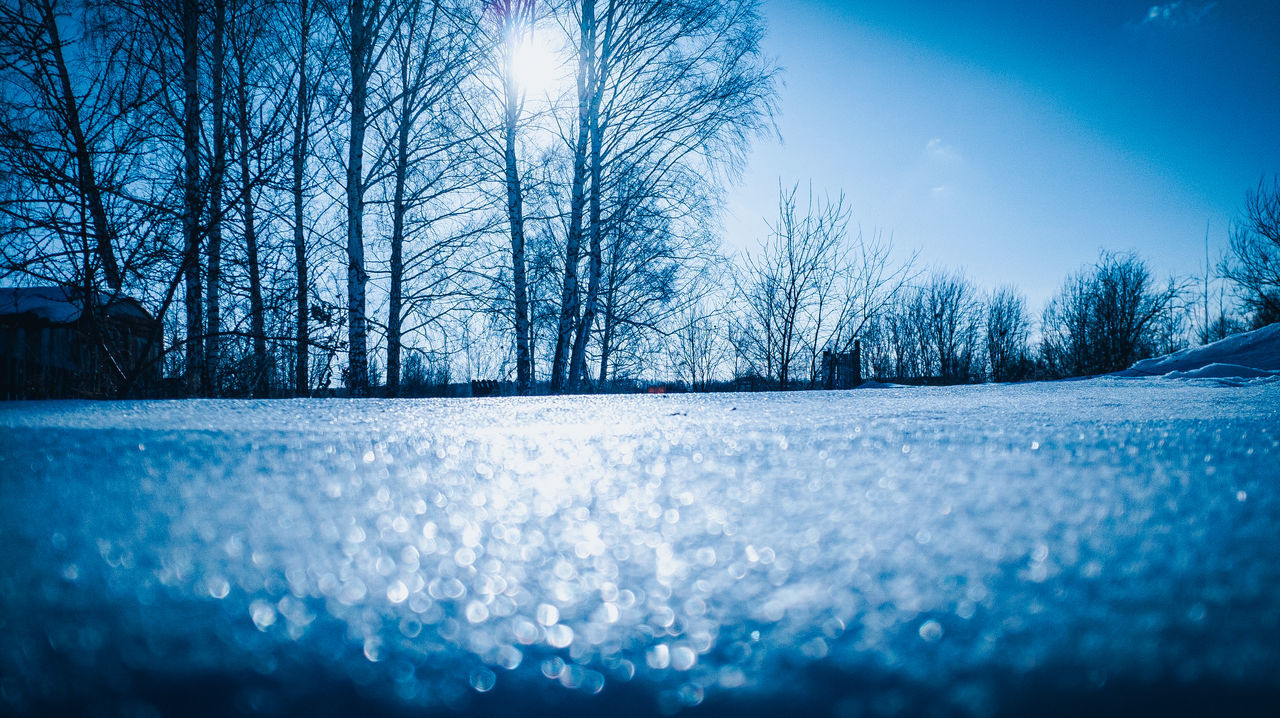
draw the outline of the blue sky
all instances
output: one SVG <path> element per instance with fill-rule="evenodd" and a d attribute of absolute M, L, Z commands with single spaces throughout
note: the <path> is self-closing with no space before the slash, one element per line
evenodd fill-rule
<path fill-rule="evenodd" d="M 1051 3 L 1026 0 L 880 1 L 764 0 L 769 29 L 765 49 L 785 70 L 778 124 L 782 141 L 757 141 L 743 180 L 729 192 L 725 243 L 731 252 L 755 245 L 776 202 L 778 182 L 801 182 L 834 193 L 843 189 L 864 232 L 880 227 L 903 249 L 919 249 L 925 263 L 960 268 L 985 288 L 1011 282 L 1024 290 L 1035 309 L 1057 289 L 1066 274 L 1095 259 L 1100 248 L 1138 251 L 1159 275 L 1200 273 L 1207 222 L 1214 258 L 1225 248 L 1227 227 L 1249 189 L 1264 175 L 1280 172 L 1280 0 L 1157 3 L 1122 0 Z"/>

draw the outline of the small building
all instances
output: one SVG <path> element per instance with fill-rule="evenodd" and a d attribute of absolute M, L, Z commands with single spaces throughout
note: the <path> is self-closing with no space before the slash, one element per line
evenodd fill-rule
<path fill-rule="evenodd" d="M 822 360 L 823 389 L 851 389 L 861 385 L 860 341 L 855 341 L 851 352 L 833 352 L 829 350 L 824 350 Z"/>
<path fill-rule="evenodd" d="M 137 300 L 98 293 L 88 308 L 85 291 L 71 286 L 0 288 L 0 399 L 112 397 L 128 384 L 132 395 L 146 395 L 155 391 L 160 381 L 161 325 Z"/>

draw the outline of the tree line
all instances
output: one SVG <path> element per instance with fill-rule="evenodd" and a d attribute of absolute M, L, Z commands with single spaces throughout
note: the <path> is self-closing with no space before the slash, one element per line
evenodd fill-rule
<path fill-rule="evenodd" d="M 0 275 L 6 282 L 80 287 L 85 297 L 133 296 L 159 316 L 164 330 L 153 337 L 172 393 L 195 396 L 401 395 L 470 378 L 508 381 L 516 393 L 587 391 L 639 380 L 671 379 L 700 387 L 747 375 L 781 388 L 812 386 L 822 351 L 848 352 L 858 342 L 871 375 L 944 381 L 1001 380 L 1091 372 L 1176 344 L 1187 288 L 1155 283 L 1138 257 L 1110 254 L 1067 284 L 1043 315 L 1036 350 L 1026 302 L 1012 287 L 985 295 L 958 273 L 922 272 L 918 255 L 901 256 L 883 234 L 857 231 L 846 199 L 781 188 L 778 213 L 756 250 L 725 258 L 716 224 L 725 188 L 743 166 L 751 139 L 773 129 L 778 69 L 760 50 L 765 27 L 755 0 L 6 0 L 0 8 Z M 1245 290 L 1247 318 L 1257 321 L 1276 313 L 1275 238 L 1275 188 L 1260 185 L 1219 272 Z M 1215 332 L 1237 327 L 1223 310 Z M 122 367 L 133 377 L 151 366 Z"/>
<path fill-rule="evenodd" d="M 743 382 L 723 382 L 728 375 L 756 388 L 814 388 L 822 385 L 821 356 L 826 352 L 847 353 L 857 345 L 865 378 L 891 382 L 949 384 L 992 381 L 1007 382 L 1098 375 L 1126 369 L 1135 362 L 1280 321 L 1280 181 L 1263 182 L 1246 194 L 1244 209 L 1231 228 L 1229 250 L 1214 264 L 1207 255 L 1201 276 L 1158 279 L 1137 253 L 1101 251 L 1097 259 L 1069 275 L 1037 316 L 1015 285 L 983 290 L 957 269 L 924 268 L 917 253 L 898 253 L 880 231 L 866 234 L 853 225 L 844 196 L 802 195 L 799 187 L 780 188 L 778 212 L 765 240 L 733 263 L 728 304 L 684 315 L 673 352 L 672 371 L 687 387 L 744 386 Z"/>
<path fill-rule="evenodd" d="M 1 272 L 17 284 L 54 284 L 137 297 L 163 319 L 165 370 L 187 395 L 304 395 L 329 387 L 357 396 L 399 393 L 407 378 L 439 380 L 460 369 L 472 376 L 511 379 L 522 394 L 541 382 L 564 392 L 634 369 L 715 255 L 712 224 L 726 180 L 742 166 L 749 138 L 771 127 L 777 69 L 760 51 L 763 26 L 756 0 L 179 0 L 6 0 L 0 13 L 0 194 Z M 539 67 L 539 54 L 559 55 Z"/>

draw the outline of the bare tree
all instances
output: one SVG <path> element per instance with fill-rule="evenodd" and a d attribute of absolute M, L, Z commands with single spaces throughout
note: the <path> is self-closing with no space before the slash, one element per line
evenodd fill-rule
<path fill-rule="evenodd" d="M 1013 287 L 1003 287 L 991 294 L 986 300 L 982 309 L 985 352 L 991 380 L 998 382 L 1018 381 L 1029 378 L 1032 363 L 1029 354 L 1030 321 L 1025 298 Z"/>
<path fill-rule="evenodd" d="M 977 356 L 978 312 L 979 307 L 975 287 L 959 273 L 934 272 L 921 290 L 924 303 L 924 333 L 939 377 L 946 383 L 965 382 L 973 377 L 974 360 Z"/>
<path fill-rule="evenodd" d="M 845 353 L 853 352 L 854 343 L 873 333 L 873 327 L 918 275 L 916 268 L 918 253 L 911 253 L 900 260 L 895 260 L 893 241 L 878 230 L 866 235 L 860 230 L 848 242 L 835 271 L 830 276 L 816 311 L 812 329 L 812 339 L 809 343 L 811 384 L 816 384 L 819 372 L 818 355 L 823 350 Z M 864 342 L 863 356 L 875 343 Z"/>
<path fill-rule="evenodd" d="M 202 245 L 202 234 L 200 224 L 202 201 L 199 148 L 201 117 L 199 85 L 199 8 L 196 0 L 181 0 L 183 114 L 182 127 L 183 149 L 183 216 L 184 257 L 198 256 Z M 201 338 L 204 334 L 200 267 L 198 262 L 187 262 L 185 270 L 186 350 L 185 380 L 188 392 L 198 394 L 203 392 L 202 379 L 205 373 Z"/>
<path fill-rule="evenodd" d="M 729 359 L 723 324 L 726 318 L 723 313 L 710 309 L 701 302 L 687 305 L 679 314 L 671 338 L 669 351 L 672 370 L 676 379 L 685 382 L 694 390 L 705 389 L 714 381 L 723 364 Z"/>
<path fill-rule="evenodd" d="M 346 56 L 349 73 L 346 94 L 348 117 L 347 153 L 345 179 L 347 270 L 348 388 L 352 396 L 367 396 L 370 391 L 368 356 L 368 317 L 366 313 L 368 273 L 365 257 L 364 223 L 367 182 L 365 167 L 365 141 L 370 121 L 380 108 L 370 111 L 369 102 L 372 82 L 391 46 L 389 37 L 398 29 L 404 8 L 394 0 L 350 0 L 328 8 Z"/>
<path fill-rule="evenodd" d="M 417 325 L 431 322 L 439 313 L 428 306 L 451 294 L 453 274 L 444 266 L 476 228 L 456 225 L 458 220 L 474 213 L 476 208 L 467 199 L 477 182 L 468 149 L 471 136 L 454 118 L 460 114 L 458 95 L 469 72 L 474 70 L 473 40 L 466 25 L 467 15 L 439 0 L 429 2 L 409 1 L 390 55 L 395 71 L 381 90 L 382 102 L 390 108 L 384 132 L 386 151 L 380 161 L 390 185 L 389 209 L 391 222 L 387 319 L 387 392 L 395 396 L 400 382 L 402 345 L 409 313 L 417 315 Z"/>
<path fill-rule="evenodd" d="M 1124 368 L 1146 355 L 1160 353 L 1168 347 L 1159 331 L 1175 312 L 1182 288 L 1172 279 L 1164 289 L 1155 286 L 1145 265 L 1133 255 L 1105 255 L 1094 276 L 1094 292 L 1095 352 L 1102 370 L 1116 370 Z"/>
<path fill-rule="evenodd" d="M 322 215 L 325 207 L 314 207 L 315 200 L 325 197 L 312 174 L 325 170 L 325 162 L 315 162 L 317 138 L 322 138 L 325 129 L 340 120 L 338 112 L 326 112 L 324 98 L 335 79 L 337 56 L 341 48 L 327 37 L 326 17 L 333 18 L 326 0 L 295 0 L 280 6 L 274 17 L 286 31 L 279 38 L 281 74 L 290 79 L 281 90 L 287 89 L 292 99 L 280 103 L 288 111 L 292 140 L 288 147 L 290 161 L 289 182 L 290 225 L 293 253 L 293 387 L 298 396 L 309 396 L 313 382 L 312 349 L 318 346 L 316 331 L 332 323 L 324 318 L 331 316 L 313 292 L 318 277 L 313 256 L 316 234 L 323 236 L 324 230 L 316 227 L 316 215 Z"/>
<path fill-rule="evenodd" d="M 596 0 L 582 0 L 580 7 L 574 6 L 578 11 L 577 75 L 576 84 L 578 108 L 575 140 L 573 144 L 572 171 L 569 210 L 569 223 L 565 252 L 564 277 L 550 382 L 551 393 L 561 393 L 565 388 L 571 349 L 579 313 L 579 297 L 578 276 L 581 253 L 586 192 L 588 150 L 594 117 L 598 117 L 600 97 L 599 66 L 597 59 L 597 44 Z"/>
<path fill-rule="evenodd" d="M 14 204 L 5 203 L 5 213 L 23 233 L 31 230 L 37 218 L 36 208 L 50 198 L 34 196 L 39 180 L 74 190 L 74 203 L 87 209 L 85 244 L 92 246 L 92 255 L 85 253 L 86 281 L 93 286 L 92 274 L 101 271 L 108 287 L 119 292 L 122 286 L 122 273 L 115 249 L 116 234 L 108 217 L 98 166 L 98 149 L 92 141 L 90 122 L 109 111 L 115 88 L 108 86 L 105 77 L 78 93 L 76 84 L 90 78 L 74 78 L 58 19 L 66 11 L 53 0 L 17 0 L 0 7 L 0 70 L 4 70 L 12 91 L 5 93 L 6 106 L 0 118 L 0 135 L 10 172 L 26 178 L 33 193 L 13 197 Z M 75 169 L 68 173 L 54 157 L 65 157 Z M 56 221 L 38 222 L 51 229 L 61 223 Z M 102 118 L 109 122 L 118 121 L 119 115 Z"/>
<path fill-rule="evenodd" d="M 862 335 L 862 356 L 872 375 L 878 378 L 905 382 L 938 381 L 945 383 L 963 383 L 979 378 L 984 351 L 983 326 L 985 311 L 975 288 L 961 273 L 934 270 L 918 285 L 904 288 L 866 323 Z"/>
<path fill-rule="evenodd" d="M 845 244 L 850 211 L 846 208 L 843 195 L 834 199 L 817 197 L 810 188 L 808 203 L 802 209 L 797 200 L 798 185 L 788 190 L 780 187 L 778 217 L 768 238 L 761 243 L 758 251 L 743 258 L 737 282 L 738 293 L 742 307 L 738 334 L 746 343 L 745 349 L 756 371 L 777 380 L 780 390 L 790 388 L 795 363 L 810 332 L 819 332 L 826 313 L 823 306 L 829 285 L 844 267 Z"/>
<path fill-rule="evenodd" d="M 1181 292 L 1181 286 L 1172 278 L 1163 289 L 1155 285 L 1144 262 L 1135 255 L 1103 252 L 1097 264 L 1069 277 L 1058 294 L 1046 307 L 1042 324 L 1042 358 L 1049 372 L 1065 376 L 1093 375 L 1121 370 L 1157 351 L 1161 344 L 1158 330 L 1174 311 Z"/>
<path fill-rule="evenodd" d="M 926 378 L 931 371 L 929 361 L 929 342 L 927 332 L 927 312 L 923 292 L 916 288 L 912 292 L 903 295 L 888 308 L 881 321 L 886 356 L 891 370 L 879 373 L 880 378 L 892 378 L 900 380 Z"/>
<path fill-rule="evenodd" d="M 489 60 L 485 66 L 490 83 L 486 86 L 496 101 L 500 114 L 495 138 L 483 131 L 477 134 L 499 157 L 504 189 L 506 222 L 509 231 L 511 279 L 509 289 L 511 319 L 515 334 L 515 355 L 517 392 L 522 395 L 531 393 L 533 388 L 533 354 L 526 252 L 525 192 L 518 153 L 525 112 L 526 88 L 521 87 L 518 74 L 518 53 L 521 46 L 532 41 L 537 17 L 534 0 L 485 0 L 482 23 L 487 44 L 480 53 Z"/>
<path fill-rule="evenodd" d="M 736 279 L 740 309 L 734 332 L 739 352 L 751 357 L 752 371 L 776 379 L 782 389 L 794 382 L 799 358 L 805 359 L 809 386 L 816 386 L 820 375 L 819 357 L 825 349 L 839 353 L 852 352 L 854 342 L 871 334 L 889 356 L 889 344 L 882 344 L 895 328 L 884 318 L 915 276 L 916 253 L 895 262 L 892 241 L 878 232 L 849 234 L 850 211 L 844 206 L 844 198 L 816 200 L 811 188 L 808 207 L 801 213 L 796 200 L 797 186 L 788 191 L 781 192 L 779 219 L 768 242 L 743 265 L 747 272 Z"/>
<path fill-rule="evenodd" d="M 349 100 L 350 104 L 349 145 L 346 179 L 348 269 L 347 273 L 348 315 L 348 385 L 352 396 L 366 396 L 369 391 L 365 290 L 367 279 L 364 255 L 363 224 L 364 216 L 363 209 L 365 180 L 363 167 L 369 81 L 375 66 L 374 50 L 383 15 L 380 2 L 374 0 L 372 7 L 366 7 L 364 0 L 351 0 L 347 7 L 346 22 L 342 26 L 346 36 L 350 77 Z"/>
<path fill-rule="evenodd" d="M 1090 343 L 1092 328 L 1092 286 L 1087 272 L 1082 271 L 1069 275 L 1058 292 L 1045 306 L 1041 321 L 1042 334 L 1040 356 L 1047 372 L 1057 376 L 1083 375 L 1090 373 L 1094 365 Z"/>
<path fill-rule="evenodd" d="M 711 272 L 724 269 L 713 232 L 714 200 L 702 185 L 679 173 L 671 173 L 672 181 L 661 187 L 642 181 L 613 183 L 605 204 L 600 318 L 601 328 L 597 342 L 598 380 L 602 385 L 618 374 L 625 364 L 631 365 L 627 373 L 642 374 L 646 363 L 665 342 L 663 337 L 682 322 L 681 316 L 689 306 L 701 303 L 712 290 Z"/>
<path fill-rule="evenodd" d="M 248 363 L 249 387 L 254 396 L 268 396 L 271 363 L 267 345 L 267 309 L 265 296 L 262 242 L 265 232 L 259 218 L 264 203 L 263 192 L 269 186 L 282 180 L 288 152 L 285 148 L 285 137 L 289 134 L 291 90 L 286 79 L 295 69 L 281 57 L 283 49 L 270 29 L 279 16 L 274 5 L 242 0 L 235 5 L 231 20 L 231 50 L 234 73 L 232 88 L 232 123 L 236 132 L 235 153 L 238 185 L 236 198 L 244 249 L 244 276 L 248 294 L 249 337 L 252 343 L 252 361 Z"/>
<path fill-rule="evenodd" d="M 227 0 L 213 0 L 211 63 L 210 61 L 210 108 L 213 140 L 208 181 L 206 266 L 204 359 L 202 366 L 202 383 L 207 394 L 214 396 L 220 395 L 221 329 L 221 299 L 224 201 L 223 192 L 227 155 L 224 93 L 225 89 Z"/>
<path fill-rule="evenodd" d="M 296 326 L 295 391 L 300 396 L 308 396 L 310 392 L 310 353 L 311 335 L 309 323 L 309 260 L 306 241 L 304 184 L 306 179 L 306 161 L 311 132 L 314 90 L 311 69 L 311 37 L 315 20 L 315 9 L 309 0 L 298 0 L 294 17 L 296 25 L 296 54 L 293 59 L 296 94 L 293 110 L 293 141 L 291 149 L 292 169 L 291 181 L 295 283 Z"/>
<path fill-rule="evenodd" d="M 775 266 L 771 263 L 754 259 L 749 255 L 733 275 L 735 300 L 738 305 L 728 332 L 735 350 L 736 375 L 773 379 L 777 373 L 775 368 L 779 360 L 779 326 L 782 313 L 781 288 L 782 283 Z"/>
<path fill-rule="evenodd" d="M 394 41 L 396 47 L 393 55 L 399 66 L 397 91 L 400 97 L 395 113 L 395 153 L 393 161 L 394 188 L 393 192 L 390 273 L 390 291 L 387 330 L 387 390 L 393 395 L 399 390 L 401 367 L 401 334 L 403 319 L 404 227 L 408 204 L 406 200 L 407 177 L 410 165 L 410 135 L 420 116 L 432 107 L 434 95 L 431 79 L 431 55 L 440 10 L 438 2 L 433 2 L 425 19 L 422 15 L 421 3 L 410 3 L 399 32 Z"/>
<path fill-rule="evenodd" d="M 1240 217 L 1231 228 L 1229 255 L 1221 264 L 1221 273 L 1234 283 L 1255 328 L 1280 321 L 1280 176 L 1276 176 L 1269 186 L 1264 178 L 1256 188 L 1247 193 L 1244 208 Z"/>
<path fill-rule="evenodd" d="M 738 167 L 750 137 L 768 125 L 774 102 L 774 68 L 760 55 L 759 44 L 763 30 L 756 0 L 698 0 L 689 4 L 647 0 L 587 0 L 578 13 L 580 92 L 574 176 L 579 178 L 585 166 L 588 189 L 585 205 L 587 284 L 569 358 L 567 386 L 572 389 L 586 381 L 587 350 L 601 309 L 605 284 L 605 240 L 609 230 L 607 203 L 619 183 L 644 186 L 650 195 L 668 201 L 673 217 L 681 213 L 679 193 L 669 191 L 692 167 L 700 168 L 703 184 L 718 171 Z M 575 292 L 565 291 L 561 317 L 577 312 Z M 579 258 L 570 255 L 567 246 L 566 265 Z M 580 208 L 581 202 L 571 202 L 571 212 Z M 587 151 L 584 165 L 580 150 Z"/>

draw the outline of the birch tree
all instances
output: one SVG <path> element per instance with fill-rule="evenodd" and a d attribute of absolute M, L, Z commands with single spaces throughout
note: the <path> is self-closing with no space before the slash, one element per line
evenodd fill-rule
<path fill-rule="evenodd" d="M 388 394 L 396 395 L 400 384 L 405 331 L 424 322 L 406 325 L 410 312 L 427 321 L 437 313 L 429 305 L 454 294 L 452 270 L 447 266 L 470 231 L 460 221 L 474 213 L 475 166 L 469 154 L 469 131 L 456 119 L 461 112 L 459 97 L 468 73 L 474 70 L 474 38 L 469 28 L 469 13 L 449 3 L 438 0 L 408 3 L 390 54 L 395 70 L 382 92 L 390 121 L 382 128 L 387 182 L 391 185 L 388 208 L 391 216 L 388 301 L 386 325 Z"/>
<path fill-rule="evenodd" d="M 314 89 L 311 68 L 311 37 L 316 20 L 315 9 L 310 0 L 297 0 L 294 18 L 296 47 L 293 59 L 295 91 L 292 122 L 293 139 L 291 149 L 292 236 L 294 252 L 295 290 L 295 359 L 294 376 L 295 392 L 304 398 L 310 394 L 310 362 L 309 289 L 310 277 L 305 218 L 306 197 L 303 190 L 306 183 L 308 146 L 311 138 Z"/>
<path fill-rule="evenodd" d="M 234 81 L 231 87 L 232 125 L 235 131 L 236 201 L 244 250 L 243 274 L 248 294 L 249 337 L 252 345 L 252 360 L 249 366 L 249 386 L 254 396 L 261 397 L 269 393 L 270 359 L 268 355 L 262 243 L 259 210 L 264 189 L 282 179 L 286 154 L 282 149 L 288 129 L 291 93 L 286 77 L 295 70 L 281 56 L 282 47 L 270 29 L 277 17 L 275 6 L 244 1 L 237 3 L 231 24 L 231 50 Z"/>
<path fill-rule="evenodd" d="M 199 8 L 196 0 L 182 0 L 181 6 L 183 114 L 182 118 L 183 174 L 182 222 L 184 243 L 183 258 L 198 257 L 202 243 L 201 221 L 202 201 L 199 146 L 201 123 L 201 111 L 199 85 Z M 198 394 L 203 393 L 204 355 L 201 339 L 204 331 L 203 323 L 201 275 L 199 262 L 184 261 L 185 277 L 186 345 L 185 383 L 189 393 Z"/>
<path fill-rule="evenodd" d="M 569 210 L 569 222 L 565 251 L 563 287 L 559 312 L 550 386 L 552 393 L 564 392 L 568 364 L 578 317 L 579 288 L 578 283 L 586 194 L 588 144 L 591 138 L 592 117 L 598 110 L 600 97 L 597 58 L 597 25 L 595 16 L 596 0 L 582 0 L 579 10 L 576 86 L 577 98 L 576 137 L 573 144 L 572 169 Z"/>
<path fill-rule="evenodd" d="M 113 21 L 112 14 L 98 7 L 48 0 L 12 0 L 0 7 L 0 69 L 5 79 L 0 99 L 0 161 L 5 179 L 0 210 L 0 271 L 22 273 L 40 281 L 76 285 L 88 292 L 102 286 L 118 293 L 131 276 L 135 281 L 153 259 L 144 249 L 153 220 L 146 205 L 122 196 L 120 189 L 136 179 L 135 164 L 144 151 L 142 138 L 131 128 L 148 95 L 147 66 L 135 61 L 139 34 Z"/>
<path fill-rule="evenodd" d="M 771 117 L 774 95 L 774 69 L 760 54 L 759 43 L 763 30 L 756 0 L 700 1 L 674 4 L 655 0 L 602 0 L 585 3 L 580 26 L 596 50 L 579 54 L 580 61 L 591 62 L 585 86 L 591 94 L 586 108 L 588 196 L 586 206 L 587 245 L 587 286 L 570 356 L 568 386 L 579 387 L 586 376 L 586 351 L 600 307 L 604 267 L 605 207 L 611 183 L 627 178 L 658 189 L 691 165 L 700 168 L 704 179 L 740 163 L 750 137 L 766 127 Z M 645 168 L 638 181 L 634 168 Z M 672 212 L 678 215 L 681 208 L 673 202 Z"/>
<path fill-rule="evenodd" d="M 526 257 L 526 233 L 524 209 L 524 193 L 518 148 L 524 118 L 526 91 L 520 85 L 517 65 L 519 48 L 532 40 L 536 17 L 534 0 L 485 0 L 482 23 L 486 33 L 487 45 L 482 51 L 487 55 L 485 65 L 492 84 L 489 88 L 499 108 L 498 137 L 495 142 L 487 132 L 480 135 L 499 156 L 504 190 L 506 223 L 510 242 L 511 294 L 510 313 L 515 336 L 516 389 L 520 395 L 530 394 L 533 387 L 530 304 Z"/>
<path fill-rule="evenodd" d="M 350 396 L 367 396 L 370 391 L 368 352 L 368 319 L 366 310 L 368 274 L 365 258 L 364 228 L 366 180 L 365 165 L 365 138 L 372 117 L 369 105 L 371 83 L 391 45 L 387 36 L 398 28 L 403 8 L 393 0 L 348 0 L 341 6 L 330 9 L 347 62 L 348 74 L 346 91 L 348 128 L 345 176 L 348 347 L 347 383 Z"/>
<path fill-rule="evenodd" d="M 212 147 L 208 180 L 207 199 L 206 245 L 204 362 L 202 382 L 209 396 L 220 395 L 221 331 L 221 301 L 224 201 L 223 195 L 227 153 L 224 93 L 225 88 L 227 0 L 214 0 L 213 5 L 210 74 L 210 109 L 212 128 Z"/>

